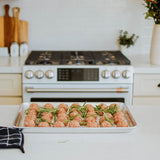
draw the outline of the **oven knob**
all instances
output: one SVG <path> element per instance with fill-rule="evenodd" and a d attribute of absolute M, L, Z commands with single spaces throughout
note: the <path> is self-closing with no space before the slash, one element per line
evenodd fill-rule
<path fill-rule="evenodd" d="M 110 77 L 110 72 L 108 70 L 104 70 L 104 72 L 103 70 L 101 74 L 102 78 L 107 79 Z"/>
<path fill-rule="evenodd" d="M 49 71 L 46 71 L 45 75 L 48 79 L 52 79 L 54 76 L 54 72 L 51 70 L 47 70 Z"/>
<path fill-rule="evenodd" d="M 122 74 L 123 78 L 128 79 L 130 76 L 130 72 L 127 70 L 123 71 Z"/>
<path fill-rule="evenodd" d="M 27 70 L 25 73 L 25 77 L 28 79 L 32 79 L 34 76 L 33 71 L 31 70 Z"/>
<path fill-rule="evenodd" d="M 35 72 L 35 77 L 38 79 L 42 79 L 44 76 L 44 72 L 40 70 L 39 70 Z"/>
<path fill-rule="evenodd" d="M 112 77 L 115 79 L 116 79 L 120 78 L 120 74 L 121 75 L 119 71 L 118 70 L 114 70 L 112 73 Z"/>

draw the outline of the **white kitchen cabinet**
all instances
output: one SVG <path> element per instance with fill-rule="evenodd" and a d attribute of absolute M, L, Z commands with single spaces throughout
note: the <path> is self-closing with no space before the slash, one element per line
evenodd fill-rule
<path fill-rule="evenodd" d="M 21 103 L 22 101 L 22 78 L 21 74 L 0 74 L 0 104 L 3 105 L 10 105 L 8 104 L 16 105 Z"/>
<path fill-rule="evenodd" d="M 152 104 L 156 105 L 160 104 L 160 74 L 153 74 L 150 73 L 146 74 L 135 74 L 134 77 L 134 83 L 133 88 L 134 86 L 133 93 L 134 97 L 133 98 L 133 104 L 135 105 L 139 104 L 143 105 L 150 104 L 148 105 Z"/>

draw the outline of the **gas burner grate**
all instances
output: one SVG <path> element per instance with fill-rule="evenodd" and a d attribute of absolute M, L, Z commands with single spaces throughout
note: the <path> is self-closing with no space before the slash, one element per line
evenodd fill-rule
<path fill-rule="evenodd" d="M 25 62 L 26 65 L 130 65 L 130 61 L 119 51 L 32 51 Z"/>

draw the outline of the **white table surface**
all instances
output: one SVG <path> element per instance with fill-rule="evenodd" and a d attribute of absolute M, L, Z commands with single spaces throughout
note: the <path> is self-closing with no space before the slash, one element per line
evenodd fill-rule
<path fill-rule="evenodd" d="M 25 154 L 22 154 L 20 150 L 16 149 L 4 149 L 0 150 L 0 160 L 45 160 L 43 159 L 63 160 L 67 159 L 72 160 L 81 160 L 83 159 L 100 160 L 159 160 L 160 158 L 160 115 L 160 106 L 135 106 L 130 108 L 138 124 L 137 130 L 133 132 L 129 133 L 113 134 L 54 134 L 41 134 L 33 133 L 35 134 L 28 133 L 24 134 L 25 138 L 24 149 L 25 147 Z M 18 106 L 0 106 L 0 126 L 11 126 L 18 110 Z"/>

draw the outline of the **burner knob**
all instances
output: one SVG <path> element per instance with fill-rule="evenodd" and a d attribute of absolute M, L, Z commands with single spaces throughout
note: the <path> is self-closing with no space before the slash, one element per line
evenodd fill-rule
<path fill-rule="evenodd" d="M 25 73 L 25 77 L 28 79 L 32 79 L 34 76 L 33 71 L 31 70 L 27 70 Z"/>
<path fill-rule="evenodd" d="M 122 74 L 123 78 L 128 79 L 131 75 L 129 71 L 127 70 L 123 71 Z"/>
<path fill-rule="evenodd" d="M 104 70 L 104 72 L 103 70 L 101 74 L 102 78 L 107 79 L 110 77 L 110 72 L 108 70 Z"/>
<path fill-rule="evenodd" d="M 118 70 L 114 70 L 112 73 L 112 77 L 115 79 L 116 79 L 120 78 L 120 74 L 121 75 L 119 71 Z"/>
<path fill-rule="evenodd" d="M 54 76 L 54 72 L 51 70 L 47 70 L 49 71 L 46 71 L 45 75 L 48 79 L 52 79 Z"/>
<path fill-rule="evenodd" d="M 39 70 L 35 72 L 35 75 L 37 79 L 42 79 L 44 76 L 44 72 L 40 70 Z"/>

